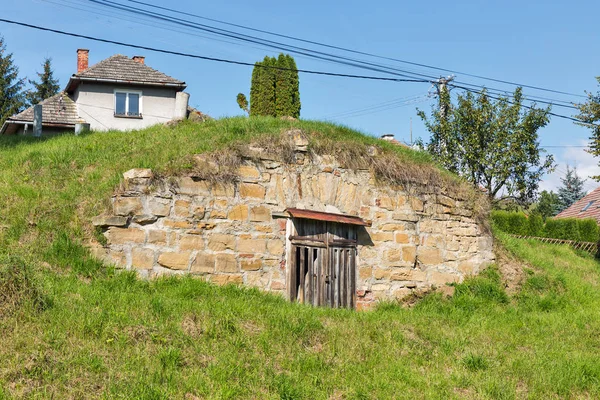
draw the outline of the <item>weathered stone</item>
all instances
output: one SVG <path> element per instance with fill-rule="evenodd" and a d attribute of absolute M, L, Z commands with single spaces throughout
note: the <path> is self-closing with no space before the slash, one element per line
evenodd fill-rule
<path fill-rule="evenodd" d="M 390 196 L 386 195 L 383 195 L 376 199 L 376 205 L 382 208 L 389 210 L 393 210 L 397 207 L 397 203 L 396 199 Z"/>
<path fill-rule="evenodd" d="M 273 233 L 273 227 L 268 225 L 256 225 L 255 228 L 258 232 L 269 233 Z"/>
<path fill-rule="evenodd" d="M 243 165 L 238 168 L 237 173 L 237 174 L 242 181 L 245 181 L 256 182 L 261 175 L 259 170 L 254 166 L 250 165 Z"/>
<path fill-rule="evenodd" d="M 418 257 L 420 262 L 427 265 L 435 265 L 440 264 L 444 261 L 440 250 L 436 248 L 428 248 L 420 246 L 418 250 Z"/>
<path fill-rule="evenodd" d="M 145 232 L 142 230 L 134 228 L 123 228 L 111 227 L 105 234 L 108 240 L 109 244 L 141 243 L 143 243 L 145 239 Z"/>
<path fill-rule="evenodd" d="M 212 185 L 212 192 L 213 196 L 227 197 L 230 198 L 234 197 L 235 193 L 235 187 L 233 183 L 216 183 Z"/>
<path fill-rule="evenodd" d="M 267 247 L 268 253 L 269 253 L 276 256 L 281 256 L 284 254 L 285 246 L 284 241 L 280 239 L 276 239 L 274 238 L 267 241 Z"/>
<path fill-rule="evenodd" d="M 378 268 L 374 268 L 373 271 L 373 277 L 378 280 L 385 279 L 389 279 L 390 277 L 391 271 L 389 270 Z"/>
<path fill-rule="evenodd" d="M 174 205 L 173 214 L 177 217 L 188 218 L 190 215 L 190 201 L 184 200 L 175 200 Z"/>
<path fill-rule="evenodd" d="M 406 288 L 400 288 L 395 290 L 393 294 L 393 295 L 396 299 L 397 300 L 403 300 L 412 294 L 412 290 L 408 288 L 404 287 Z"/>
<path fill-rule="evenodd" d="M 394 233 L 392 232 L 377 232 L 371 234 L 371 238 L 373 242 L 380 242 L 393 241 L 394 239 Z"/>
<path fill-rule="evenodd" d="M 264 199 L 265 197 L 266 189 L 262 185 L 254 183 L 250 183 L 242 182 L 240 185 L 240 196 L 244 198 L 249 198 Z"/>
<path fill-rule="evenodd" d="M 397 212 L 392 213 L 392 217 L 394 220 L 411 222 L 415 222 L 419 221 L 419 216 L 413 213 Z"/>
<path fill-rule="evenodd" d="M 151 170 L 147 169 L 138 168 L 136 169 L 132 169 L 128 171 L 123 174 L 124 182 L 124 186 L 125 190 L 132 191 L 141 191 L 149 185 L 153 178 L 153 174 Z"/>
<path fill-rule="evenodd" d="M 271 213 L 269 208 L 264 206 L 255 206 L 257 207 L 252 207 L 250 211 L 250 221 L 261 222 L 266 222 L 271 220 Z"/>
<path fill-rule="evenodd" d="M 387 262 L 391 262 L 392 263 L 400 261 L 402 258 L 402 254 L 400 249 L 396 248 L 384 251 L 384 258 Z"/>
<path fill-rule="evenodd" d="M 425 211 L 424 210 L 424 202 L 421 200 L 417 198 L 413 197 L 410 198 L 410 203 L 411 207 L 414 211 L 421 212 Z"/>
<path fill-rule="evenodd" d="M 205 207 L 203 206 L 196 206 L 192 207 L 192 218 L 195 220 L 201 220 L 205 215 Z"/>
<path fill-rule="evenodd" d="M 180 221 L 168 219 L 163 219 L 165 220 L 162 220 L 164 228 L 165 227 L 175 229 L 190 229 L 194 226 L 191 222 L 187 221 Z"/>
<path fill-rule="evenodd" d="M 137 214 L 132 218 L 132 222 L 142 225 L 148 224 L 156 222 L 157 218 L 155 215 L 149 214 Z"/>
<path fill-rule="evenodd" d="M 179 251 L 196 250 L 204 250 L 204 240 L 201 236 L 197 235 L 183 235 L 179 241 Z"/>
<path fill-rule="evenodd" d="M 301 151 L 305 152 L 308 150 L 308 146 L 309 142 L 307 137 L 303 132 L 301 129 L 292 129 L 286 132 L 286 134 L 290 136 L 297 151 Z"/>
<path fill-rule="evenodd" d="M 238 251 L 246 253 L 264 253 L 266 248 L 266 240 L 262 239 L 240 239 L 238 245 Z"/>
<path fill-rule="evenodd" d="M 120 227 L 127 226 L 128 218 L 123 216 L 115 216 L 101 215 L 93 218 L 91 223 L 95 226 L 105 227 L 112 226 Z"/>
<path fill-rule="evenodd" d="M 224 254 L 217 254 L 216 259 L 216 272 L 225 272 L 229 273 L 238 272 L 237 262 L 235 254 L 228 254 L 222 253 Z"/>
<path fill-rule="evenodd" d="M 210 194 L 210 185 L 207 181 L 201 180 L 196 181 L 190 177 L 183 177 L 176 180 L 174 191 L 179 194 L 186 195 L 206 195 Z"/>
<path fill-rule="evenodd" d="M 138 248 L 134 248 L 131 253 L 132 267 L 140 269 L 149 269 L 153 267 L 154 261 L 154 251 L 151 249 Z"/>
<path fill-rule="evenodd" d="M 285 286 L 283 282 L 277 281 L 272 281 L 271 284 L 270 289 L 274 291 L 280 291 L 285 289 Z"/>
<path fill-rule="evenodd" d="M 390 223 L 386 223 L 388 224 L 383 224 L 379 229 L 383 231 L 402 231 L 406 229 L 405 225 L 404 224 Z"/>
<path fill-rule="evenodd" d="M 198 253 L 196 257 L 191 266 L 191 273 L 199 273 L 203 274 L 208 273 L 214 273 L 215 269 L 215 259 L 216 259 L 215 255 L 211 254 L 202 253 Z"/>
<path fill-rule="evenodd" d="M 142 212 L 142 203 L 140 197 L 118 197 L 114 199 L 113 206 L 113 211 L 115 215 L 120 216 L 126 216 L 136 214 Z"/>
<path fill-rule="evenodd" d="M 395 234 L 395 242 L 401 244 L 406 244 L 410 243 L 411 235 L 408 234 L 403 232 L 398 232 L 396 233 Z"/>
<path fill-rule="evenodd" d="M 237 284 L 242 284 L 243 282 L 243 276 L 240 274 L 234 274 L 232 275 L 214 275 L 210 278 L 210 282 L 216 284 L 216 285 Z"/>
<path fill-rule="evenodd" d="M 390 277 L 391 281 L 426 281 L 426 272 L 417 269 L 403 268 L 395 268 Z"/>
<path fill-rule="evenodd" d="M 242 205 L 237 205 L 231 208 L 231 209 L 228 214 L 228 219 L 232 220 L 245 221 L 248 219 L 248 206 L 244 204 L 240 204 Z"/>
<path fill-rule="evenodd" d="M 444 244 L 444 237 L 440 235 L 428 235 L 424 237 L 423 242 L 422 244 L 425 246 L 435 248 L 443 248 Z"/>
<path fill-rule="evenodd" d="M 215 251 L 234 250 L 235 246 L 235 240 L 236 240 L 235 236 L 226 234 L 213 234 L 209 236 L 208 243 L 208 249 Z"/>
<path fill-rule="evenodd" d="M 171 205 L 171 200 L 157 197 L 153 197 L 148 200 L 148 208 L 151 213 L 157 216 L 166 216 L 170 213 Z"/>
<path fill-rule="evenodd" d="M 126 180 L 143 178 L 146 179 L 151 179 L 154 177 L 153 173 L 151 169 L 143 168 L 136 168 L 128 170 L 124 173 L 123 174 L 123 178 Z"/>
<path fill-rule="evenodd" d="M 159 255 L 158 259 L 158 263 L 163 266 L 167 268 L 179 270 L 186 270 L 188 267 L 191 252 L 166 252 Z"/>
<path fill-rule="evenodd" d="M 454 274 L 443 272 L 431 271 L 429 274 L 429 282 L 437 286 L 442 286 L 446 284 L 446 283 L 450 283 L 459 282 L 460 277 Z"/>
<path fill-rule="evenodd" d="M 416 257 L 416 246 L 406 246 L 402 247 L 402 257 L 403 261 L 412 263 L 415 261 Z"/>
<path fill-rule="evenodd" d="M 210 218 L 213 219 L 226 219 L 227 217 L 227 212 L 226 210 L 222 210 L 214 209 L 210 211 Z"/>
<path fill-rule="evenodd" d="M 260 259 L 257 259 L 253 260 L 246 260 L 241 262 L 241 269 L 245 271 L 255 271 L 260 269 L 262 265 L 262 261 Z"/>
<path fill-rule="evenodd" d="M 148 243 L 151 244 L 162 245 L 166 245 L 167 240 L 167 236 L 165 231 L 159 230 L 148 230 Z"/>
<path fill-rule="evenodd" d="M 366 280 L 372 277 L 373 273 L 373 268 L 367 266 L 365 267 L 359 267 L 358 270 L 359 279 L 362 280 Z"/>

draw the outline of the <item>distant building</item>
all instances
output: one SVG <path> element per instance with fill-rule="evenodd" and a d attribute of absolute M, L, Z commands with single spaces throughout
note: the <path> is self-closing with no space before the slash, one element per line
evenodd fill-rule
<path fill-rule="evenodd" d="M 582 219 L 591 218 L 595 219 L 600 224 L 600 187 L 599 187 L 588 194 L 557 215 L 556 218 L 578 218 Z"/>
<path fill-rule="evenodd" d="M 114 55 L 88 68 L 89 50 L 79 49 L 77 53 L 77 73 L 72 75 L 64 91 L 41 102 L 43 135 L 75 130 L 76 124 L 89 124 L 89 128 L 96 130 L 124 130 L 139 129 L 180 118 L 186 118 L 189 94 L 182 92 L 186 87 L 185 82 L 173 78 L 146 65 L 144 56 L 129 57 L 122 55 Z M 0 134 L 31 134 L 34 115 L 32 107 L 7 119 L 0 129 Z"/>

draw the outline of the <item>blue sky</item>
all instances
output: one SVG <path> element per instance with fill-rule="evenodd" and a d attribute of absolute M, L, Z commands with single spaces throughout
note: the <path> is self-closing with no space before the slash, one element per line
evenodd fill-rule
<path fill-rule="evenodd" d="M 230 22 L 366 52 L 450 69 L 458 71 L 579 94 L 598 89 L 594 77 L 600 75 L 600 34 L 597 28 L 600 3 L 595 1 L 561 2 L 556 1 L 448 2 L 349 1 L 339 2 L 309 0 L 300 2 L 244 1 L 213 2 L 144 0 L 151 3 Z M 0 31 L 23 76 L 34 78 L 45 57 L 52 57 L 56 75 L 64 86 L 76 67 L 76 48 L 90 48 L 90 65 L 113 54 L 146 55 L 146 64 L 187 82 L 191 105 L 214 117 L 242 114 L 234 100 L 238 92 L 248 93 L 252 68 L 190 59 L 56 35 L 0 23 Z M 214 57 L 253 62 L 279 52 L 251 44 L 241 44 L 232 40 L 107 9 L 86 0 L 2 0 L 2 18 L 11 19 L 92 36 Z M 330 119 L 375 135 L 392 133 L 400 140 L 409 141 L 411 118 L 414 137 L 428 138 L 427 132 L 416 114 L 416 106 L 429 111 L 436 99 L 426 97 L 431 88 L 429 83 L 403 83 L 360 80 L 301 74 L 302 119 Z M 542 188 L 555 188 L 567 163 L 578 167 L 581 176 L 600 174 L 596 160 L 579 148 L 547 148 L 560 164 L 557 173 L 545 177 Z M 589 131 L 568 121 L 553 117 L 549 125 L 540 131 L 542 146 L 586 145 Z M 295 55 L 299 68 L 353 74 L 386 76 L 379 73 Z M 438 76 L 443 72 L 362 56 L 342 54 L 351 57 L 387 65 L 414 72 Z M 513 86 L 473 78 L 456 73 L 456 80 L 512 91 Z M 525 94 L 574 102 L 574 97 L 525 89 Z M 556 113 L 572 115 L 574 110 L 554 107 Z M 588 179 L 585 189 L 593 189 L 597 184 Z M 302 46 L 288 40 L 266 37 Z M 222 25 L 204 21 L 208 24 L 228 28 Z"/>

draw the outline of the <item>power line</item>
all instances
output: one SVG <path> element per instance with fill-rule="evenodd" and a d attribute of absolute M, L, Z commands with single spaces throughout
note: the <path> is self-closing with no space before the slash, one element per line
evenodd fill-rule
<path fill-rule="evenodd" d="M 0 22 L 3 22 L 11 24 L 54 33 L 74 37 L 105 43 L 113 44 L 121 46 L 180 56 L 238 65 L 251 66 L 257 66 L 254 63 L 231 60 L 186 53 L 140 45 L 83 35 L 39 26 L 0 18 Z M 360 75 L 346 74 L 321 71 L 285 68 L 273 66 L 268 66 L 257 64 L 262 68 L 290 71 L 296 71 L 300 73 L 360 79 L 400 82 L 410 82 L 427 83 L 430 81 L 415 79 L 407 79 Z"/>
<path fill-rule="evenodd" d="M 572 96 L 586 98 L 586 96 L 537 86 L 518 83 L 459 71 L 395 58 L 383 56 L 367 52 L 360 51 L 314 41 L 304 39 L 296 37 L 236 24 L 183 11 L 160 6 L 137 0 L 124 0 L 129 2 L 173 13 L 177 13 L 226 25 L 275 36 L 324 47 L 377 58 L 435 70 L 452 73 L 495 82 L 524 87 L 531 89 Z"/>

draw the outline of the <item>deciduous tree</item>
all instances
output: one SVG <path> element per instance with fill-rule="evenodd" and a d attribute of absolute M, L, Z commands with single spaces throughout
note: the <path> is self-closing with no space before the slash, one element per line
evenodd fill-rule
<path fill-rule="evenodd" d="M 549 192 L 544 190 L 540 194 L 538 201 L 535 207 L 534 212 L 542 216 L 544 222 L 548 217 L 552 217 L 560 212 L 560 203 L 558 195 L 552 191 Z"/>
<path fill-rule="evenodd" d="M 477 186 L 485 188 L 491 200 L 496 202 L 505 198 L 513 198 L 524 204 L 533 201 L 540 180 L 543 174 L 553 169 L 554 162 L 552 155 L 542 156 L 543 150 L 539 147 L 538 130 L 549 122 L 549 109 L 541 109 L 534 107 L 526 110 L 522 105 L 523 97 L 521 88 L 517 88 L 511 99 L 503 97 L 495 100 L 489 97 L 485 90 L 475 95 L 470 92 L 464 95 L 459 95 L 457 105 L 452 104 L 448 90 L 442 89 L 440 97 L 440 106 L 432 110 L 431 116 L 427 117 L 423 111 L 418 112 L 431 134 L 431 138 L 427 146 L 428 151 L 442 164 L 451 171 L 459 174 Z"/>

